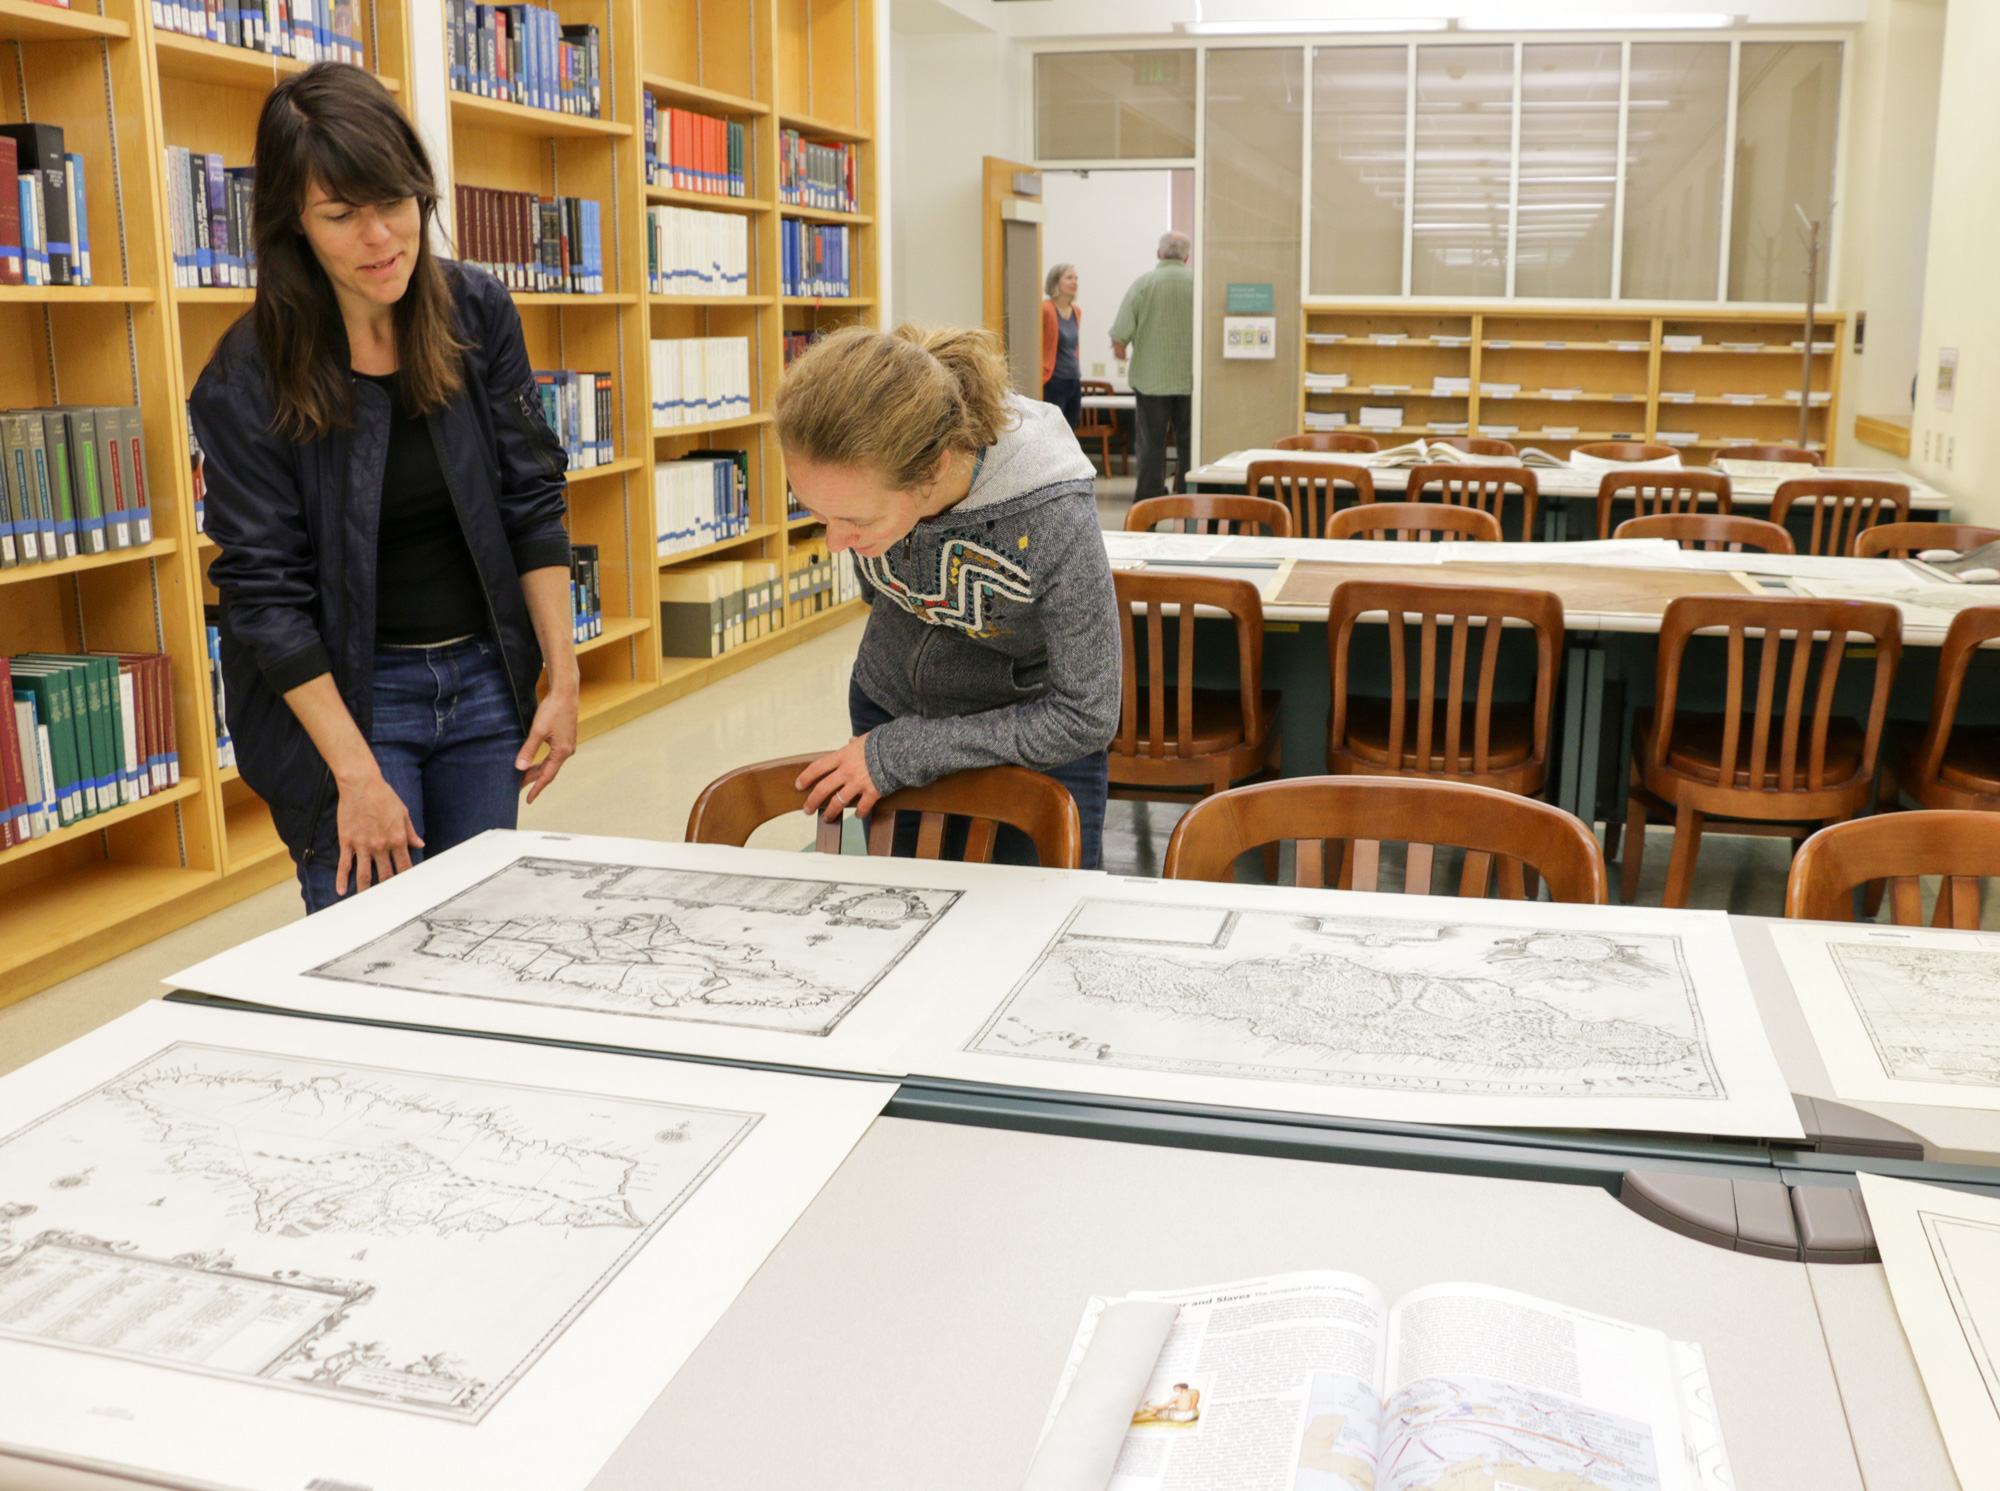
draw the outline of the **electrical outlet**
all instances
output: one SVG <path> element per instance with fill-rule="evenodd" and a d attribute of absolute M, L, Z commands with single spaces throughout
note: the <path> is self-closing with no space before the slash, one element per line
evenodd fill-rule
<path fill-rule="evenodd" d="M 1955 434 L 1945 438 L 1945 465 L 1947 470 L 1952 470 L 1954 466 L 1955 454 Z"/>
<path fill-rule="evenodd" d="M 1922 433 L 1922 458 L 1926 463 L 1932 460 L 1932 432 L 1929 428 L 1925 428 Z"/>

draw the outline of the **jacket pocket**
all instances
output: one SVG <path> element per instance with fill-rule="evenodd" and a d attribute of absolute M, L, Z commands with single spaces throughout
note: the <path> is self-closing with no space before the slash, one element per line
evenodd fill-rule
<path fill-rule="evenodd" d="M 521 427 L 546 475 L 562 477 L 567 470 L 567 456 L 559 437 L 548 423 L 538 387 L 532 380 L 518 387 L 508 402 L 509 411 Z"/>

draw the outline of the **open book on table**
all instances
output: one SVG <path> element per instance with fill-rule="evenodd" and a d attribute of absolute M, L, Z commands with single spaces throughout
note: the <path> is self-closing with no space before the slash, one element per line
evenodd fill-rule
<path fill-rule="evenodd" d="M 1089 1302 L 1027 1483 L 1027 1491 L 1200 1491 L 1430 1491 L 1461 1487 L 1587 1491 L 1725 1491 L 1731 1483 L 1700 1349 L 1661 1333 L 1501 1289 L 1471 1284 L 1438 1284 L 1389 1301 L 1364 1278 L 1317 1270 L 1200 1289 Z"/>
<path fill-rule="evenodd" d="M 1424 464 L 1517 465 L 1544 468 L 1567 468 L 1569 463 L 1539 448 L 1529 447 L 1513 457 L 1477 455 L 1442 442 L 1419 439 L 1404 445 L 1392 447 L 1358 458 L 1374 469 L 1412 468 Z"/>

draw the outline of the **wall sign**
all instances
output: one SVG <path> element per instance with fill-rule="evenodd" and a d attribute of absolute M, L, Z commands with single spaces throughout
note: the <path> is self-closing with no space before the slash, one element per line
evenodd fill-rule
<path fill-rule="evenodd" d="M 1275 360 L 1276 317 L 1242 316 L 1224 316 L 1223 358 L 1228 359 L 1248 359 Z"/>
<path fill-rule="evenodd" d="M 1954 408 L 1956 370 L 1958 365 L 1959 352 L 1958 348 L 1940 348 L 1938 352 L 1938 365 L 1935 398 L 1935 407 L 1946 412 Z"/>
<path fill-rule="evenodd" d="M 1228 283 L 1226 294 L 1226 313 L 1232 316 L 1270 315 L 1275 311 L 1273 285 L 1269 283 Z"/>

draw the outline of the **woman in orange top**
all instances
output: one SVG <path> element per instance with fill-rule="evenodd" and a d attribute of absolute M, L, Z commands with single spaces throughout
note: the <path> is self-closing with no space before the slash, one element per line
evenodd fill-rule
<path fill-rule="evenodd" d="M 1078 278 L 1074 265 L 1060 262 L 1050 269 L 1045 279 L 1045 300 L 1042 310 L 1041 374 L 1044 387 L 1043 401 L 1058 406 L 1073 431 L 1080 422 L 1081 408 L 1079 345 L 1080 313 L 1075 302 Z"/>

